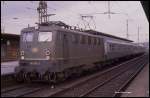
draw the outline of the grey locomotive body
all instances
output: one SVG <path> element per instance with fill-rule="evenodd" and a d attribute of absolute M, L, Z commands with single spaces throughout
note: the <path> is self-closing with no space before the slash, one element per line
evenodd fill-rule
<path fill-rule="evenodd" d="M 31 27 L 23 29 L 21 33 L 20 48 L 20 64 L 15 70 L 17 78 L 17 79 L 21 80 L 28 79 L 36 79 L 36 78 L 44 80 L 53 81 L 57 81 L 57 80 L 66 78 L 72 74 L 75 73 L 80 73 L 84 70 L 88 70 L 92 68 L 93 67 L 102 67 L 102 63 L 119 58 L 126 56 L 142 53 L 144 52 L 144 49 L 141 47 L 133 45 L 129 42 L 125 40 L 114 38 L 109 37 L 105 37 L 84 32 L 79 30 L 75 30 L 70 28 L 62 28 L 61 26 L 53 25 L 49 25 L 47 26 L 39 26 L 38 30 L 32 27 Z"/>

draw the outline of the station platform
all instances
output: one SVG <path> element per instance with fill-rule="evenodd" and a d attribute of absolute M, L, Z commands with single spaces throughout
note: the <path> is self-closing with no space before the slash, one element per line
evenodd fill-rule
<path fill-rule="evenodd" d="M 131 82 L 125 91 L 123 92 L 126 92 L 122 94 L 121 97 L 149 97 L 149 64 L 147 64 L 142 70 Z"/>
<path fill-rule="evenodd" d="M 9 62 L 1 62 L 1 75 L 8 74 L 10 74 L 14 72 L 15 67 L 19 65 L 19 61 L 11 61 Z"/>

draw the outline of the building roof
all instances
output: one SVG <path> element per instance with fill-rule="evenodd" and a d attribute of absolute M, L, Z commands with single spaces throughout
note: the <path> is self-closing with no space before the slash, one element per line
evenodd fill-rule
<path fill-rule="evenodd" d="M 1 33 L 1 37 L 4 38 L 18 38 L 19 40 L 20 36 L 19 34 L 15 34 L 5 33 Z"/>
<path fill-rule="evenodd" d="M 85 30 L 84 32 L 90 33 L 91 34 L 104 36 L 112 38 L 119 39 L 125 41 L 132 42 L 134 41 L 123 38 L 112 35 L 100 32 L 93 30 Z"/>

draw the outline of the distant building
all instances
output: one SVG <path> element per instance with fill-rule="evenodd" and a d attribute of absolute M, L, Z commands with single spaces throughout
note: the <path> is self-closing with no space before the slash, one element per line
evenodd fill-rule
<path fill-rule="evenodd" d="M 19 45 L 20 35 L 14 34 L 1 33 L 1 62 L 6 61 L 18 60 L 19 56 Z"/>

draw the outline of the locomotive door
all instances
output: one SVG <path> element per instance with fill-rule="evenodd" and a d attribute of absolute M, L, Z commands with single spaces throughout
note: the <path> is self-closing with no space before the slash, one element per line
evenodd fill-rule
<path fill-rule="evenodd" d="M 65 34 L 63 34 L 63 55 L 64 61 L 68 61 L 69 55 L 69 48 L 68 45 L 69 47 L 68 42 L 69 44 L 68 40 L 68 36 Z"/>

